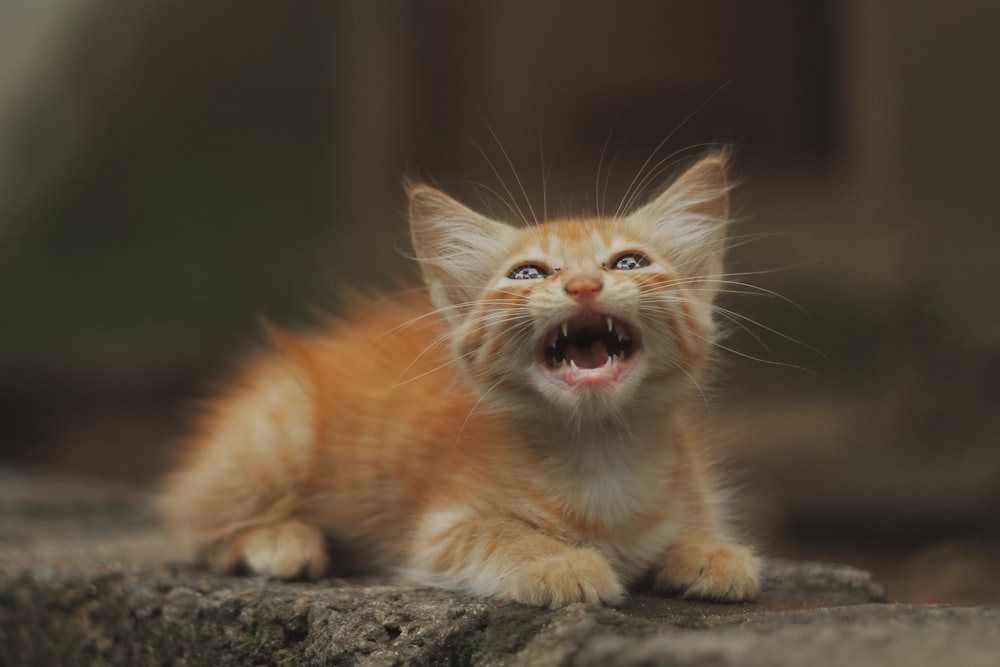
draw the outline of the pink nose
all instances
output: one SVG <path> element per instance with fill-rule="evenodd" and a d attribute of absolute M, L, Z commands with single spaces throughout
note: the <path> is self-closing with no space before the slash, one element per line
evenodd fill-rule
<path fill-rule="evenodd" d="M 598 278 L 592 276 L 578 275 L 571 278 L 565 283 L 564 288 L 565 292 L 579 300 L 594 297 L 603 287 L 603 282 Z"/>

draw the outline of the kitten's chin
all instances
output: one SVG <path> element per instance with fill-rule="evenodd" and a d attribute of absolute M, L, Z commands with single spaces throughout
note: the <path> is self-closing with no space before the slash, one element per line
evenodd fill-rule
<path fill-rule="evenodd" d="M 539 371 L 546 380 L 564 391 L 600 392 L 614 388 L 629 374 L 641 352 L 641 346 L 637 332 L 625 322 L 609 315 L 586 314 L 574 317 L 553 328 L 546 336 L 538 360 Z"/>

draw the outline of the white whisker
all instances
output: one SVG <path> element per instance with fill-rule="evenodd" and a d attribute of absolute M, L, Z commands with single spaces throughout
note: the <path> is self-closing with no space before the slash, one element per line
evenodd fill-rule
<path fill-rule="evenodd" d="M 717 147 L 715 143 L 701 143 L 678 150 L 662 158 L 655 164 L 650 169 L 635 185 L 634 189 L 621 204 L 618 210 L 620 215 L 630 210 L 634 205 L 635 201 L 641 197 L 648 186 L 664 173 L 670 171 L 681 162 L 680 155 L 697 149 Z"/>
<path fill-rule="evenodd" d="M 460 440 L 466 426 L 479 406 L 495 388 L 508 378 L 504 374 L 485 391 L 481 393 L 479 397 L 471 407 L 461 425 L 457 433 L 457 439 Z"/>
<path fill-rule="evenodd" d="M 488 166 L 495 176 L 509 199 L 505 200 L 501 198 L 515 214 L 522 223 L 526 225 L 530 223 L 520 207 L 517 203 L 513 193 L 488 155 L 482 147 L 473 139 L 467 137 L 486 162 Z"/>
<path fill-rule="evenodd" d="M 513 175 L 531 215 L 535 226 L 540 222 L 532 206 L 524 186 L 508 153 L 497 135 L 483 113 L 480 111 L 480 116 L 497 145 L 506 161 Z"/>
<path fill-rule="evenodd" d="M 634 197 L 633 189 L 636 185 L 644 171 L 662 147 L 696 115 L 717 95 L 730 84 L 729 80 L 715 90 L 690 113 L 670 132 L 656 146 L 645 161 L 640 167 L 636 175 L 626 190 L 621 202 L 616 212 L 614 217 L 617 218 L 621 216 L 624 210 L 627 210 L 627 205 Z"/>

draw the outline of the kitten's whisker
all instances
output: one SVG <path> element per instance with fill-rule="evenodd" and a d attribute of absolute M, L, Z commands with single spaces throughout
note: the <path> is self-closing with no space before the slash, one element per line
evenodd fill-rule
<path fill-rule="evenodd" d="M 541 169 L 542 183 L 542 195 L 543 221 L 548 219 L 547 204 L 547 183 L 549 171 L 545 163 L 541 126 L 539 125 L 538 139 L 539 147 L 539 156 Z"/>
<path fill-rule="evenodd" d="M 788 341 L 796 344 L 818 355 L 827 360 L 827 356 L 817 349 L 806 343 L 766 325 L 744 314 L 730 310 L 713 303 L 712 310 L 727 317 L 736 325 L 735 318 L 751 324 L 780 337 Z M 741 325 L 747 332 L 753 335 L 747 327 Z"/>
<path fill-rule="evenodd" d="M 480 115 L 489 132 L 493 138 L 507 163 L 524 199 L 535 225 L 539 225 L 539 220 L 532 206 L 526 190 L 508 153 L 494 130 L 483 113 L 480 110 Z"/>
<path fill-rule="evenodd" d="M 487 329 L 492 324 L 505 324 L 509 322 L 534 321 L 530 314 L 508 314 L 500 316 L 490 313 L 481 316 L 464 325 L 467 334 Z M 418 361 L 440 344 L 450 341 L 452 335 L 451 331 L 446 330 L 441 333 L 412 360 L 400 374 L 400 379 Z M 475 354 L 475 350 L 462 356 L 464 357 Z"/>
<path fill-rule="evenodd" d="M 680 155 L 689 151 L 719 146 L 714 143 L 705 142 L 705 143 L 696 144 L 677 150 L 661 159 L 654 164 L 647 174 L 641 178 L 635 189 L 621 207 L 621 210 L 626 211 L 630 210 L 634 205 L 635 201 L 641 197 L 643 193 L 652 182 L 666 172 L 672 171 L 675 166 L 681 162 Z"/>
<path fill-rule="evenodd" d="M 450 334 L 446 331 L 437 336 L 415 356 L 397 376 L 397 383 L 391 386 L 393 387 L 398 386 L 404 377 L 414 365 L 427 355 L 435 348 L 439 347 L 442 343 L 446 343 L 450 342 Z M 461 358 L 452 358 L 447 362 L 426 373 L 428 374 L 445 367 L 450 364 L 461 360 Z M 413 380 L 418 378 L 412 378 L 406 382 Z"/>
<path fill-rule="evenodd" d="M 686 294 L 697 293 L 704 293 L 710 297 L 716 294 L 735 294 L 769 298 L 774 297 L 781 298 L 781 294 L 772 294 L 762 288 L 754 285 L 741 285 L 745 289 L 730 289 L 723 287 L 705 287 L 701 286 L 704 281 L 697 279 L 686 279 L 659 282 L 655 280 L 643 281 L 639 283 L 645 288 L 648 295 L 658 296 L 664 294 L 682 292 Z M 728 281 L 722 281 L 720 285 L 726 285 Z"/>
<path fill-rule="evenodd" d="M 711 296 L 715 294 L 764 297 L 770 297 L 771 295 L 765 294 L 755 290 L 716 289 L 712 288 L 694 287 L 682 287 L 684 293 L 706 293 Z M 677 286 L 672 286 L 668 288 L 660 289 L 654 287 L 650 289 L 650 293 L 660 294 L 676 290 Z"/>
<path fill-rule="evenodd" d="M 786 303 L 794 308 L 811 321 L 811 316 L 803 307 L 793 300 L 775 291 L 756 285 L 740 281 L 726 280 L 721 284 L 728 284 L 749 289 L 754 290 L 761 295 L 776 298 Z"/>
<path fill-rule="evenodd" d="M 662 147 L 695 116 L 718 94 L 732 82 L 728 80 L 715 90 L 679 123 L 664 139 L 659 142 L 639 169 L 626 191 L 621 203 L 616 211 L 615 218 L 620 217 L 623 209 L 623 205 L 630 199 L 630 194 L 640 176 Z"/>
<path fill-rule="evenodd" d="M 403 290 L 398 290 L 391 293 L 383 294 L 376 296 L 372 298 L 372 304 L 380 306 L 397 299 L 401 299 L 422 292 L 427 293 L 427 286 L 421 286 Z"/>
<path fill-rule="evenodd" d="M 731 354 L 750 360 L 768 365 L 789 368 L 799 370 L 815 376 L 816 372 L 800 365 L 777 361 L 778 360 L 760 358 L 746 353 L 741 352 L 725 345 L 718 341 L 710 339 L 700 335 L 694 334 L 697 338 Z"/>
<path fill-rule="evenodd" d="M 711 412 L 711 405 L 705 393 L 695 377 L 682 366 L 676 363 L 675 368 L 683 373 L 695 387 L 699 394 L 705 407 L 707 412 Z"/>
<path fill-rule="evenodd" d="M 774 231 L 772 232 L 763 232 L 751 233 L 740 235 L 730 235 L 726 241 L 726 253 L 739 248 L 762 240 L 778 238 L 787 238 L 791 239 L 804 240 L 808 238 L 805 234 L 789 232 Z"/>
<path fill-rule="evenodd" d="M 508 379 L 509 375 L 504 373 L 498 380 L 485 391 L 481 393 L 479 397 L 469 410 L 457 434 L 456 438 L 460 441 L 465 429 L 473 415 L 479 406 L 495 388 Z"/>
<path fill-rule="evenodd" d="M 500 202 L 519 220 L 526 222 L 523 213 L 510 201 L 504 198 L 504 195 L 495 189 L 480 182 L 469 180 L 463 180 L 458 182 L 462 182 L 479 190 L 483 190 L 487 192 Z M 509 191 L 508 189 L 508 196 L 512 196 Z M 481 200 L 484 198 L 480 195 Z"/>
<path fill-rule="evenodd" d="M 709 281 L 715 281 L 720 285 L 733 285 L 751 290 L 758 295 L 773 297 L 785 302 L 807 317 L 810 317 L 808 312 L 793 300 L 775 291 L 750 283 L 730 279 L 734 277 L 749 276 L 771 273 L 782 269 L 723 274 L 711 274 L 680 278 L 659 282 L 654 279 L 639 282 L 645 286 L 652 286 L 652 289 L 663 290 L 680 287 L 688 291 L 697 291 L 686 285 L 702 283 Z M 701 288 L 710 292 L 715 291 L 710 288 Z M 721 292 L 726 292 L 726 290 L 717 290 Z M 734 291 L 731 293 L 743 293 Z"/>
<path fill-rule="evenodd" d="M 726 312 L 716 311 L 728 322 L 732 325 L 738 327 L 755 340 L 767 353 L 773 360 L 775 356 L 774 353 L 770 347 L 766 344 L 764 340 L 745 323 L 741 321 L 732 314 Z"/>
<path fill-rule="evenodd" d="M 412 381 L 443 368 L 461 359 L 475 354 L 475 351 L 467 353 L 459 358 L 451 360 L 415 377 L 402 380 L 408 371 L 421 359 L 436 347 L 450 340 L 452 333 L 446 330 L 433 339 L 431 343 L 422 350 L 401 372 L 397 378 L 397 383 L 389 387 L 390 388 Z M 489 313 L 469 323 L 470 334 L 487 328 L 493 322 L 505 323 L 509 320 L 520 321 L 518 320 L 532 321 L 528 314 L 511 316 L 506 315 L 500 316 Z"/>
<path fill-rule="evenodd" d="M 747 325 L 752 325 L 802 347 L 816 354 L 825 359 L 826 355 L 810 345 L 778 330 L 768 326 L 744 314 L 729 309 L 717 304 L 708 304 L 712 311 L 717 313 L 731 323 L 744 331 L 753 338 L 773 357 L 773 352 L 764 340 Z M 662 293 L 667 290 L 651 290 L 640 298 L 640 306 L 644 312 L 661 314 L 667 317 L 677 317 L 676 309 L 670 307 L 669 302 L 678 303 L 686 302 L 697 305 L 701 304 L 697 300 L 685 297 L 677 293 L 669 294 L 667 298 L 668 302 L 664 304 Z"/>
<path fill-rule="evenodd" d="M 632 125 L 626 133 L 626 135 L 616 150 L 608 167 L 603 190 L 602 191 L 602 212 L 606 210 L 607 200 L 607 191 L 611 181 L 611 177 L 613 169 L 619 157 L 627 139 L 632 133 L 635 127 L 637 121 L 633 121 Z M 616 214 L 612 219 L 612 224 L 613 228 L 617 228 L 621 216 Z"/>
<path fill-rule="evenodd" d="M 730 272 L 722 276 L 741 277 L 763 275 L 768 275 L 795 269 L 811 264 L 815 264 L 817 260 L 802 260 L 778 267 L 753 271 Z"/>
<path fill-rule="evenodd" d="M 433 319 L 427 326 L 432 326 L 438 323 L 439 319 L 435 316 L 443 315 L 450 311 L 459 310 L 479 304 L 484 305 L 509 306 L 509 302 L 502 300 L 492 300 L 487 299 L 483 300 L 452 304 L 448 306 L 432 309 L 418 316 L 408 320 L 379 334 L 374 340 L 378 340 L 414 325 L 424 320 Z"/>
<path fill-rule="evenodd" d="M 601 173 L 605 156 L 616 126 L 621 107 L 619 107 L 602 147 L 599 158 L 595 179 L 595 190 L 594 194 L 595 198 L 596 214 L 601 216 L 605 215 L 606 191 L 611 175 L 611 169 L 614 163 L 609 164 L 608 171 L 605 182 L 603 192 L 601 186 Z"/>
<path fill-rule="evenodd" d="M 397 381 L 390 385 L 383 387 L 375 392 L 376 394 L 385 391 L 391 390 L 404 385 L 411 383 L 441 370 L 450 366 L 461 362 L 461 360 L 473 354 L 473 351 L 462 355 L 457 355 L 450 358 L 447 361 L 419 374 L 402 380 L 401 374 Z"/>
<path fill-rule="evenodd" d="M 528 225 L 529 221 L 521 208 L 517 203 L 513 193 L 490 158 L 482 147 L 473 139 L 467 137 L 486 162 L 488 166 L 495 176 L 503 189 L 506 193 L 509 199 L 504 201 L 518 217 L 524 225 Z"/>

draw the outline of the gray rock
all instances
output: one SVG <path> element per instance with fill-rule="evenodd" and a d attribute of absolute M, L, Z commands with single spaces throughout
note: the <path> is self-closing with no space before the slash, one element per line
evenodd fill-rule
<path fill-rule="evenodd" d="M 1000 654 L 1000 608 L 962 609 L 881 604 L 884 594 L 869 574 L 850 567 L 769 560 L 761 599 L 752 604 L 713 604 L 656 596 L 639 589 L 617 608 L 574 606 L 552 611 L 472 598 L 438 590 L 394 585 L 376 577 L 287 584 L 255 578 L 216 576 L 164 558 L 168 548 L 155 529 L 146 502 L 127 493 L 0 470 L 0 665 L 126 664 L 131 665 L 601 665 L 986 664 Z"/>
<path fill-rule="evenodd" d="M 615 665 L 640 666 L 667 665 L 680 667 L 711 666 L 839 665 L 861 667 L 944 665 L 995 666 L 1000 658 L 1000 607 L 958 608 L 947 606 L 879 605 L 861 605 L 765 615 L 740 624 L 707 632 L 667 629 L 658 636 L 644 637 L 639 640 L 612 636 L 595 637 L 582 644 L 570 664 L 582 666 Z"/>

